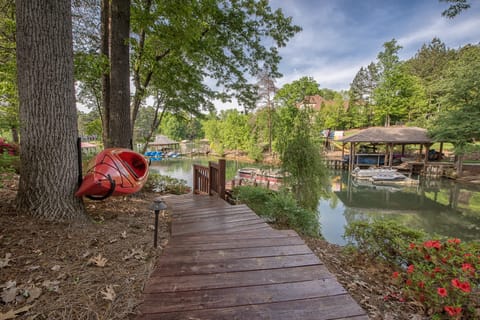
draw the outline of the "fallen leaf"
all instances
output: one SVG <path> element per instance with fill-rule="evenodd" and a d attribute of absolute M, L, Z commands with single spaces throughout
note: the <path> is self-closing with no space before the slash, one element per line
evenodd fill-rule
<path fill-rule="evenodd" d="M 0 258 L 0 268 L 3 268 L 9 266 L 9 262 L 13 260 L 11 259 L 10 259 L 12 255 L 10 254 L 12 253 L 6 253 L 5 256 L 5 258 Z"/>
<path fill-rule="evenodd" d="M 121 233 L 121 236 L 124 240 L 127 236 L 127 233 L 128 232 L 124 231 Z"/>
<path fill-rule="evenodd" d="M 101 291 L 102 296 L 103 294 L 103 299 L 108 300 L 113 302 L 116 296 L 116 294 L 114 290 L 112 285 L 107 285 L 105 291 Z"/>
<path fill-rule="evenodd" d="M 59 271 L 61 267 L 60 265 L 56 265 L 52 267 L 51 270 L 54 271 Z"/>
<path fill-rule="evenodd" d="M 16 310 L 10 310 L 6 313 L 0 313 L 0 320 L 4 320 L 13 319 L 17 317 L 17 315 L 18 315 L 29 310 L 29 309 L 33 307 L 33 305 L 28 305 Z"/>
<path fill-rule="evenodd" d="M 101 254 L 98 254 L 98 255 L 94 257 L 89 259 L 88 264 L 90 265 L 92 264 L 99 267 L 105 267 L 108 260 L 109 259 L 103 258 Z"/>
<path fill-rule="evenodd" d="M 131 252 L 124 257 L 123 260 L 126 260 L 124 261 L 131 259 L 132 257 L 136 259 L 137 260 L 143 260 L 145 259 L 147 254 L 140 248 L 134 248 L 136 249 L 131 249 Z"/>
<path fill-rule="evenodd" d="M 8 281 L 4 283 L 5 284 L 0 285 L 0 287 L 4 288 L 8 288 L 6 289 L 16 286 L 16 281 Z"/>
<path fill-rule="evenodd" d="M 0 296 L 4 303 L 9 303 L 15 300 L 16 297 L 18 292 L 18 288 L 15 286 L 13 287 L 7 288 L 3 290 Z"/>
<path fill-rule="evenodd" d="M 119 240 L 115 238 L 113 239 L 112 239 L 108 242 L 110 243 L 114 243 L 118 241 Z"/>
<path fill-rule="evenodd" d="M 47 290 L 55 292 L 59 292 L 59 286 L 60 282 L 59 281 L 55 281 L 45 280 L 42 284 Z"/>
<path fill-rule="evenodd" d="M 35 286 L 25 289 L 26 293 L 28 293 L 28 296 L 27 303 L 30 303 L 36 299 L 39 298 L 42 293 L 42 289 L 38 287 Z"/>
<path fill-rule="evenodd" d="M 86 251 L 82 256 L 83 260 L 84 259 L 91 255 L 91 252 L 90 251 Z"/>
<path fill-rule="evenodd" d="M 27 269 L 27 270 L 32 271 L 36 270 L 40 268 L 41 267 L 37 265 L 35 266 L 29 266 Z"/>

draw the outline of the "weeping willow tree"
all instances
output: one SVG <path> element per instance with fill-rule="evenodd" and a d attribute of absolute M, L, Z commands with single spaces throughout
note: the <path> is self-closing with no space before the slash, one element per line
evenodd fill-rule
<path fill-rule="evenodd" d="M 288 173 L 286 180 L 288 187 L 290 187 L 299 204 L 306 209 L 316 210 L 318 202 L 326 184 L 326 171 L 321 158 L 319 141 L 315 137 L 312 127 L 310 114 L 308 110 L 300 110 L 295 107 L 284 107 L 279 110 L 279 130 L 276 142 L 276 148 L 279 153 L 282 164 L 282 169 Z"/>

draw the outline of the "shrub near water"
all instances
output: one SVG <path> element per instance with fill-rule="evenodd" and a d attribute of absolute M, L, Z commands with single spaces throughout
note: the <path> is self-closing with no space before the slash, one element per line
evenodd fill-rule
<path fill-rule="evenodd" d="M 291 228 L 302 234 L 318 238 L 320 226 L 318 220 L 317 213 L 311 210 L 305 209 L 299 206 L 293 195 L 285 191 L 275 192 L 263 188 L 248 186 L 235 187 L 234 194 L 235 198 L 239 201 L 246 204 L 255 212 L 260 216 L 266 217 L 280 226 Z"/>
<path fill-rule="evenodd" d="M 144 186 L 145 190 L 150 190 L 156 192 L 163 193 L 182 194 L 187 193 L 191 190 L 187 185 L 186 181 L 182 179 L 178 179 L 174 178 L 154 172 L 150 172 L 147 181 Z"/>
<path fill-rule="evenodd" d="M 422 240 L 426 238 L 426 233 L 408 228 L 391 221 L 376 220 L 372 222 L 364 221 L 356 221 L 348 225 L 345 229 L 344 235 L 349 245 L 354 245 L 361 252 L 375 258 L 379 257 L 392 264 L 401 265 L 409 262 L 401 254 L 404 249 L 408 247 L 409 243 Z"/>

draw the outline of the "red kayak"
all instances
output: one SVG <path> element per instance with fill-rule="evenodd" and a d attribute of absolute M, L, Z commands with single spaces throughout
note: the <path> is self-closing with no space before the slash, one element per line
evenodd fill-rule
<path fill-rule="evenodd" d="M 109 148 L 101 152 L 89 162 L 88 170 L 78 190 L 75 194 L 77 197 L 86 196 L 95 199 L 104 199 L 112 195 L 124 195 L 134 193 L 140 190 L 146 181 L 148 176 L 148 163 L 144 156 L 138 153 L 128 149 L 118 148 Z"/>

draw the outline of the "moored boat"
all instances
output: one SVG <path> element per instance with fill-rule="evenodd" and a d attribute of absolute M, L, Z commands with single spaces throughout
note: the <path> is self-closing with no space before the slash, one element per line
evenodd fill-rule
<path fill-rule="evenodd" d="M 144 156 L 138 153 L 128 149 L 118 148 L 108 148 L 96 155 L 89 164 L 87 171 L 79 188 L 75 194 L 77 197 L 86 196 L 95 199 L 104 199 L 110 196 L 125 195 L 137 192 L 142 188 L 148 177 L 148 163 Z"/>
<path fill-rule="evenodd" d="M 263 183 L 271 183 L 275 184 L 278 183 L 282 183 L 284 177 L 282 173 L 278 170 L 272 169 L 264 170 L 257 168 L 242 168 L 237 171 L 237 177 L 240 179 L 254 182 Z"/>

